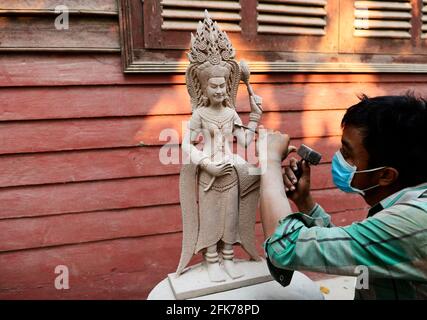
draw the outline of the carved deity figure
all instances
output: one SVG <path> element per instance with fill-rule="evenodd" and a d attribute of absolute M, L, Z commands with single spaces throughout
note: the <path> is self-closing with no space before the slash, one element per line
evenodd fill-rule
<path fill-rule="evenodd" d="M 183 166 L 180 176 L 180 198 L 183 221 L 183 247 L 177 273 L 178 277 L 194 255 L 202 251 L 209 277 L 212 282 L 226 281 L 226 274 L 233 279 L 243 276 L 245 271 L 239 269 L 234 260 L 234 245 L 241 245 L 253 260 L 260 260 L 256 249 L 254 232 L 256 211 L 259 197 L 259 176 L 251 174 L 250 165 L 241 157 L 233 153 L 233 136 L 242 147 L 247 147 L 252 141 L 262 113 L 261 98 L 254 95 L 248 80 L 248 69 L 244 63 L 239 64 L 234 60 L 235 51 L 226 33 L 221 31 L 216 23 L 212 21 L 206 11 L 205 18 L 199 25 L 195 36 L 191 34 L 191 48 L 188 54 L 190 64 L 186 73 L 186 82 L 192 105 L 192 115 L 181 146 L 192 162 Z M 242 122 L 235 108 L 236 97 L 240 80 L 245 80 L 248 88 L 251 111 L 248 124 L 242 127 Z"/>

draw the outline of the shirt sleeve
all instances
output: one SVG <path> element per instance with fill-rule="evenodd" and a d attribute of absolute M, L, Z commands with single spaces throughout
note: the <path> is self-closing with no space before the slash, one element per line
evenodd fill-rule
<path fill-rule="evenodd" d="M 281 220 L 273 235 L 264 244 L 266 255 L 275 267 L 292 270 L 304 270 L 341 275 L 358 276 L 363 266 L 367 268 L 370 277 L 393 278 L 421 281 L 427 281 L 426 259 L 427 255 L 427 212 L 414 206 L 395 206 L 383 211 L 375 216 L 346 227 L 335 227 L 331 225 L 330 218 L 320 206 L 314 208 L 311 216 L 300 213 L 293 214 Z"/>
<path fill-rule="evenodd" d="M 319 226 L 320 227 L 332 227 L 334 226 L 331 221 L 330 215 L 326 213 L 322 207 L 318 204 L 316 204 L 310 212 L 306 214 L 302 213 L 297 213 L 296 212 L 295 217 L 301 219 L 307 227 Z"/>

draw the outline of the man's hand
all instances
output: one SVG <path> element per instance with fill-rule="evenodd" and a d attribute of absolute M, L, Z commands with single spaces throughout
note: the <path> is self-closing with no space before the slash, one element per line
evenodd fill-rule
<path fill-rule="evenodd" d="M 289 135 L 280 133 L 279 131 L 267 130 L 262 126 L 259 126 L 259 137 L 257 143 L 257 148 L 259 155 L 260 161 L 276 161 L 280 162 L 287 157 L 289 153 L 296 151 L 296 147 L 292 146 L 289 146 L 290 140 Z"/>
<path fill-rule="evenodd" d="M 310 174 L 310 167 L 308 163 L 303 159 L 301 163 L 302 174 L 299 180 L 294 173 L 298 170 L 297 163 L 297 159 L 291 158 L 288 166 L 285 166 L 283 177 L 283 180 L 287 194 L 288 198 L 292 200 L 296 204 L 298 208 L 301 212 L 306 213 L 310 212 L 315 205 L 310 193 L 310 185 L 311 181 Z"/>

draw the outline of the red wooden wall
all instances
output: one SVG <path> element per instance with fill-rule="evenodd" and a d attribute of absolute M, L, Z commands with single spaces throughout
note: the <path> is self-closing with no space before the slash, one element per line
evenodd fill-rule
<path fill-rule="evenodd" d="M 181 226 L 178 193 L 178 179 L 179 165 L 162 165 L 158 158 L 160 145 L 159 134 L 163 128 L 180 128 L 181 122 L 190 116 L 190 107 L 183 76 L 161 75 L 140 75 L 124 76 L 119 53 L 9 53 L 0 53 L 0 299 L 144 299 L 155 285 L 176 269 L 181 249 Z M 371 95 L 401 93 L 410 88 L 426 95 L 427 75 L 271 74 L 253 75 L 254 91 L 264 99 L 265 114 L 262 121 L 265 127 L 280 129 L 290 134 L 294 144 L 306 143 L 324 154 L 322 164 L 313 169 L 313 195 L 331 213 L 335 224 L 344 225 L 363 217 L 365 204 L 358 196 L 348 196 L 334 189 L 329 172 L 331 157 L 339 147 L 341 118 L 346 108 L 357 101 L 356 94 L 362 92 Z M 67 265 L 70 271 L 70 289 L 59 291 L 54 286 L 56 265 Z M 245 120 L 249 110 L 246 93 L 242 86 L 237 106 Z M 261 245 L 261 229 L 258 223 L 257 234 Z"/>

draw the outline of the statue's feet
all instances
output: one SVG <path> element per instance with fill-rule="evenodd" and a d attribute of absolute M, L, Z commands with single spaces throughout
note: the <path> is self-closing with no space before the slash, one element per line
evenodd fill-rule
<path fill-rule="evenodd" d="M 235 264 L 233 260 L 224 259 L 223 262 L 225 271 L 232 279 L 236 279 L 241 277 L 244 276 L 244 272 L 240 270 L 240 268 Z"/>
<path fill-rule="evenodd" d="M 238 267 L 234 262 L 233 257 L 234 259 L 234 253 L 233 249 L 225 248 L 222 251 L 222 253 L 224 268 L 226 272 L 232 279 L 236 279 L 241 277 L 245 274 Z"/>
<path fill-rule="evenodd" d="M 212 263 L 210 262 L 206 262 L 207 265 L 208 275 L 211 282 L 222 282 L 226 280 L 225 276 L 219 264 L 219 262 Z"/>
<path fill-rule="evenodd" d="M 217 251 L 213 251 L 215 252 L 207 252 L 205 253 L 205 257 L 207 268 L 209 278 L 211 282 L 222 282 L 226 280 L 225 275 L 221 269 L 219 262 L 219 256 Z"/>

